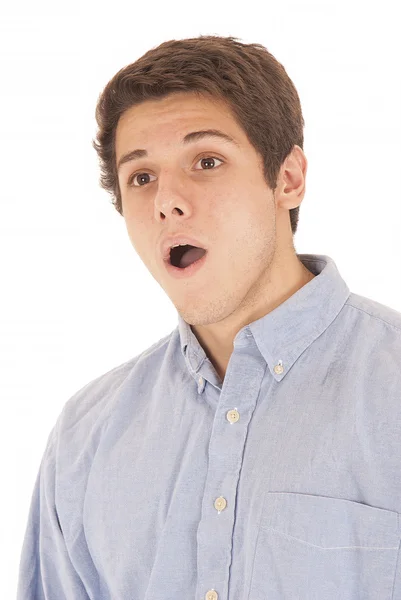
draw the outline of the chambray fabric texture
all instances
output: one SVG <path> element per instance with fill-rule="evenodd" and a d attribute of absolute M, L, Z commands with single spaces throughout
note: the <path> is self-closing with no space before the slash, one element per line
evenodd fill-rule
<path fill-rule="evenodd" d="M 241 328 L 236 337 L 223 384 L 188 324 L 178 315 L 178 327 L 139 355 L 88 383 L 66 402 L 48 438 L 34 488 L 20 560 L 17 600 L 401 600 L 400 514 L 401 507 L 401 313 L 350 291 L 332 259 L 325 255 L 299 254 L 300 261 L 317 276 L 267 315 Z"/>

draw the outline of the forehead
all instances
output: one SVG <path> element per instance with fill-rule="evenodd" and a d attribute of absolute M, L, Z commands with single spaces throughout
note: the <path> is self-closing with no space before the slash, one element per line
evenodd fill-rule
<path fill-rule="evenodd" d="M 135 144 L 136 147 L 147 148 L 151 151 L 152 141 L 156 139 L 158 146 L 162 143 L 167 145 L 178 144 L 185 134 L 196 127 L 206 129 L 214 128 L 222 130 L 235 138 L 242 144 L 245 140 L 245 135 L 235 121 L 229 105 L 221 99 L 197 97 L 194 93 L 175 93 L 161 99 L 153 100 L 148 100 L 130 108 L 120 117 L 116 131 L 116 154 L 117 158 Z"/>

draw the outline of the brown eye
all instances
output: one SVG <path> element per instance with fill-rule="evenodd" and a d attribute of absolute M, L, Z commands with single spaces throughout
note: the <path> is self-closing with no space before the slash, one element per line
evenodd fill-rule
<path fill-rule="evenodd" d="M 216 159 L 214 157 L 207 157 L 205 158 L 201 158 L 200 161 L 204 161 L 203 165 L 204 164 L 207 163 L 211 164 L 209 163 L 214 163 L 214 162 Z M 218 160 L 220 159 L 217 159 L 217 161 Z"/>
<path fill-rule="evenodd" d="M 145 180 L 149 177 L 149 173 L 143 172 L 145 173 L 136 173 L 129 178 L 128 185 L 135 187 L 143 187 L 143 185 L 134 185 L 135 180 L 139 181 L 143 183 L 147 183 L 149 182 Z"/>
<path fill-rule="evenodd" d="M 128 181 L 128 185 L 132 187 L 144 187 L 145 183 L 146 184 L 150 182 L 146 179 L 151 175 L 145 172 L 137 172 L 130 177 Z M 208 155 L 202 157 L 198 159 L 197 164 L 202 161 L 207 164 L 214 164 L 216 160 L 222 163 L 224 162 L 220 159 L 213 156 Z M 209 167 L 200 170 L 214 170 L 214 167 Z M 138 185 L 135 185 L 135 182 L 142 182 Z"/>

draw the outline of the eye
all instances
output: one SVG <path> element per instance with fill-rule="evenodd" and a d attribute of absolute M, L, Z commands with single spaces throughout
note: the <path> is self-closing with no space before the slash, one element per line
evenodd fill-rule
<path fill-rule="evenodd" d="M 128 185 L 132 187 L 144 187 L 144 185 L 135 185 L 136 177 L 139 177 L 140 179 L 145 178 L 150 175 L 148 174 L 150 173 L 142 172 L 137 172 L 130 176 L 130 177 L 128 181 Z M 208 163 L 216 161 L 216 160 L 222 163 L 224 162 L 220 159 L 216 157 L 208 155 L 199 158 L 196 164 L 197 164 L 202 160 L 208 159 L 207 160 Z M 209 167 L 206 169 L 200 169 L 203 170 L 216 170 Z M 149 183 L 147 182 L 141 182 L 144 183 Z"/>

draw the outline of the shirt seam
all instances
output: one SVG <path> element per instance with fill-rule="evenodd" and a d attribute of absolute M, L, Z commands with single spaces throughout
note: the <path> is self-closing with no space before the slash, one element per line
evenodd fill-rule
<path fill-rule="evenodd" d="M 397 571 L 400 553 L 401 543 L 401 539 L 400 537 L 400 541 L 397 554 L 397 559 L 395 567 L 395 571 L 393 581 L 392 591 L 391 600 L 394 600 L 395 582 L 396 584 L 397 575 Z M 399 530 L 400 524 L 399 513 L 397 513 L 398 526 L 398 530 Z"/>
<path fill-rule="evenodd" d="M 347 301 L 346 304 L 347 305 L 352 307 L 359 311 L 363 312 L 368 315 L 377 320 L 390 326 L 394 328 L 399 332 L 401 333 L 401 328 L 398 327 L 392 323 L 387 321 L 383 318 L 375 315 L 359 307 L 354 305 L 350 302 Z"/>

